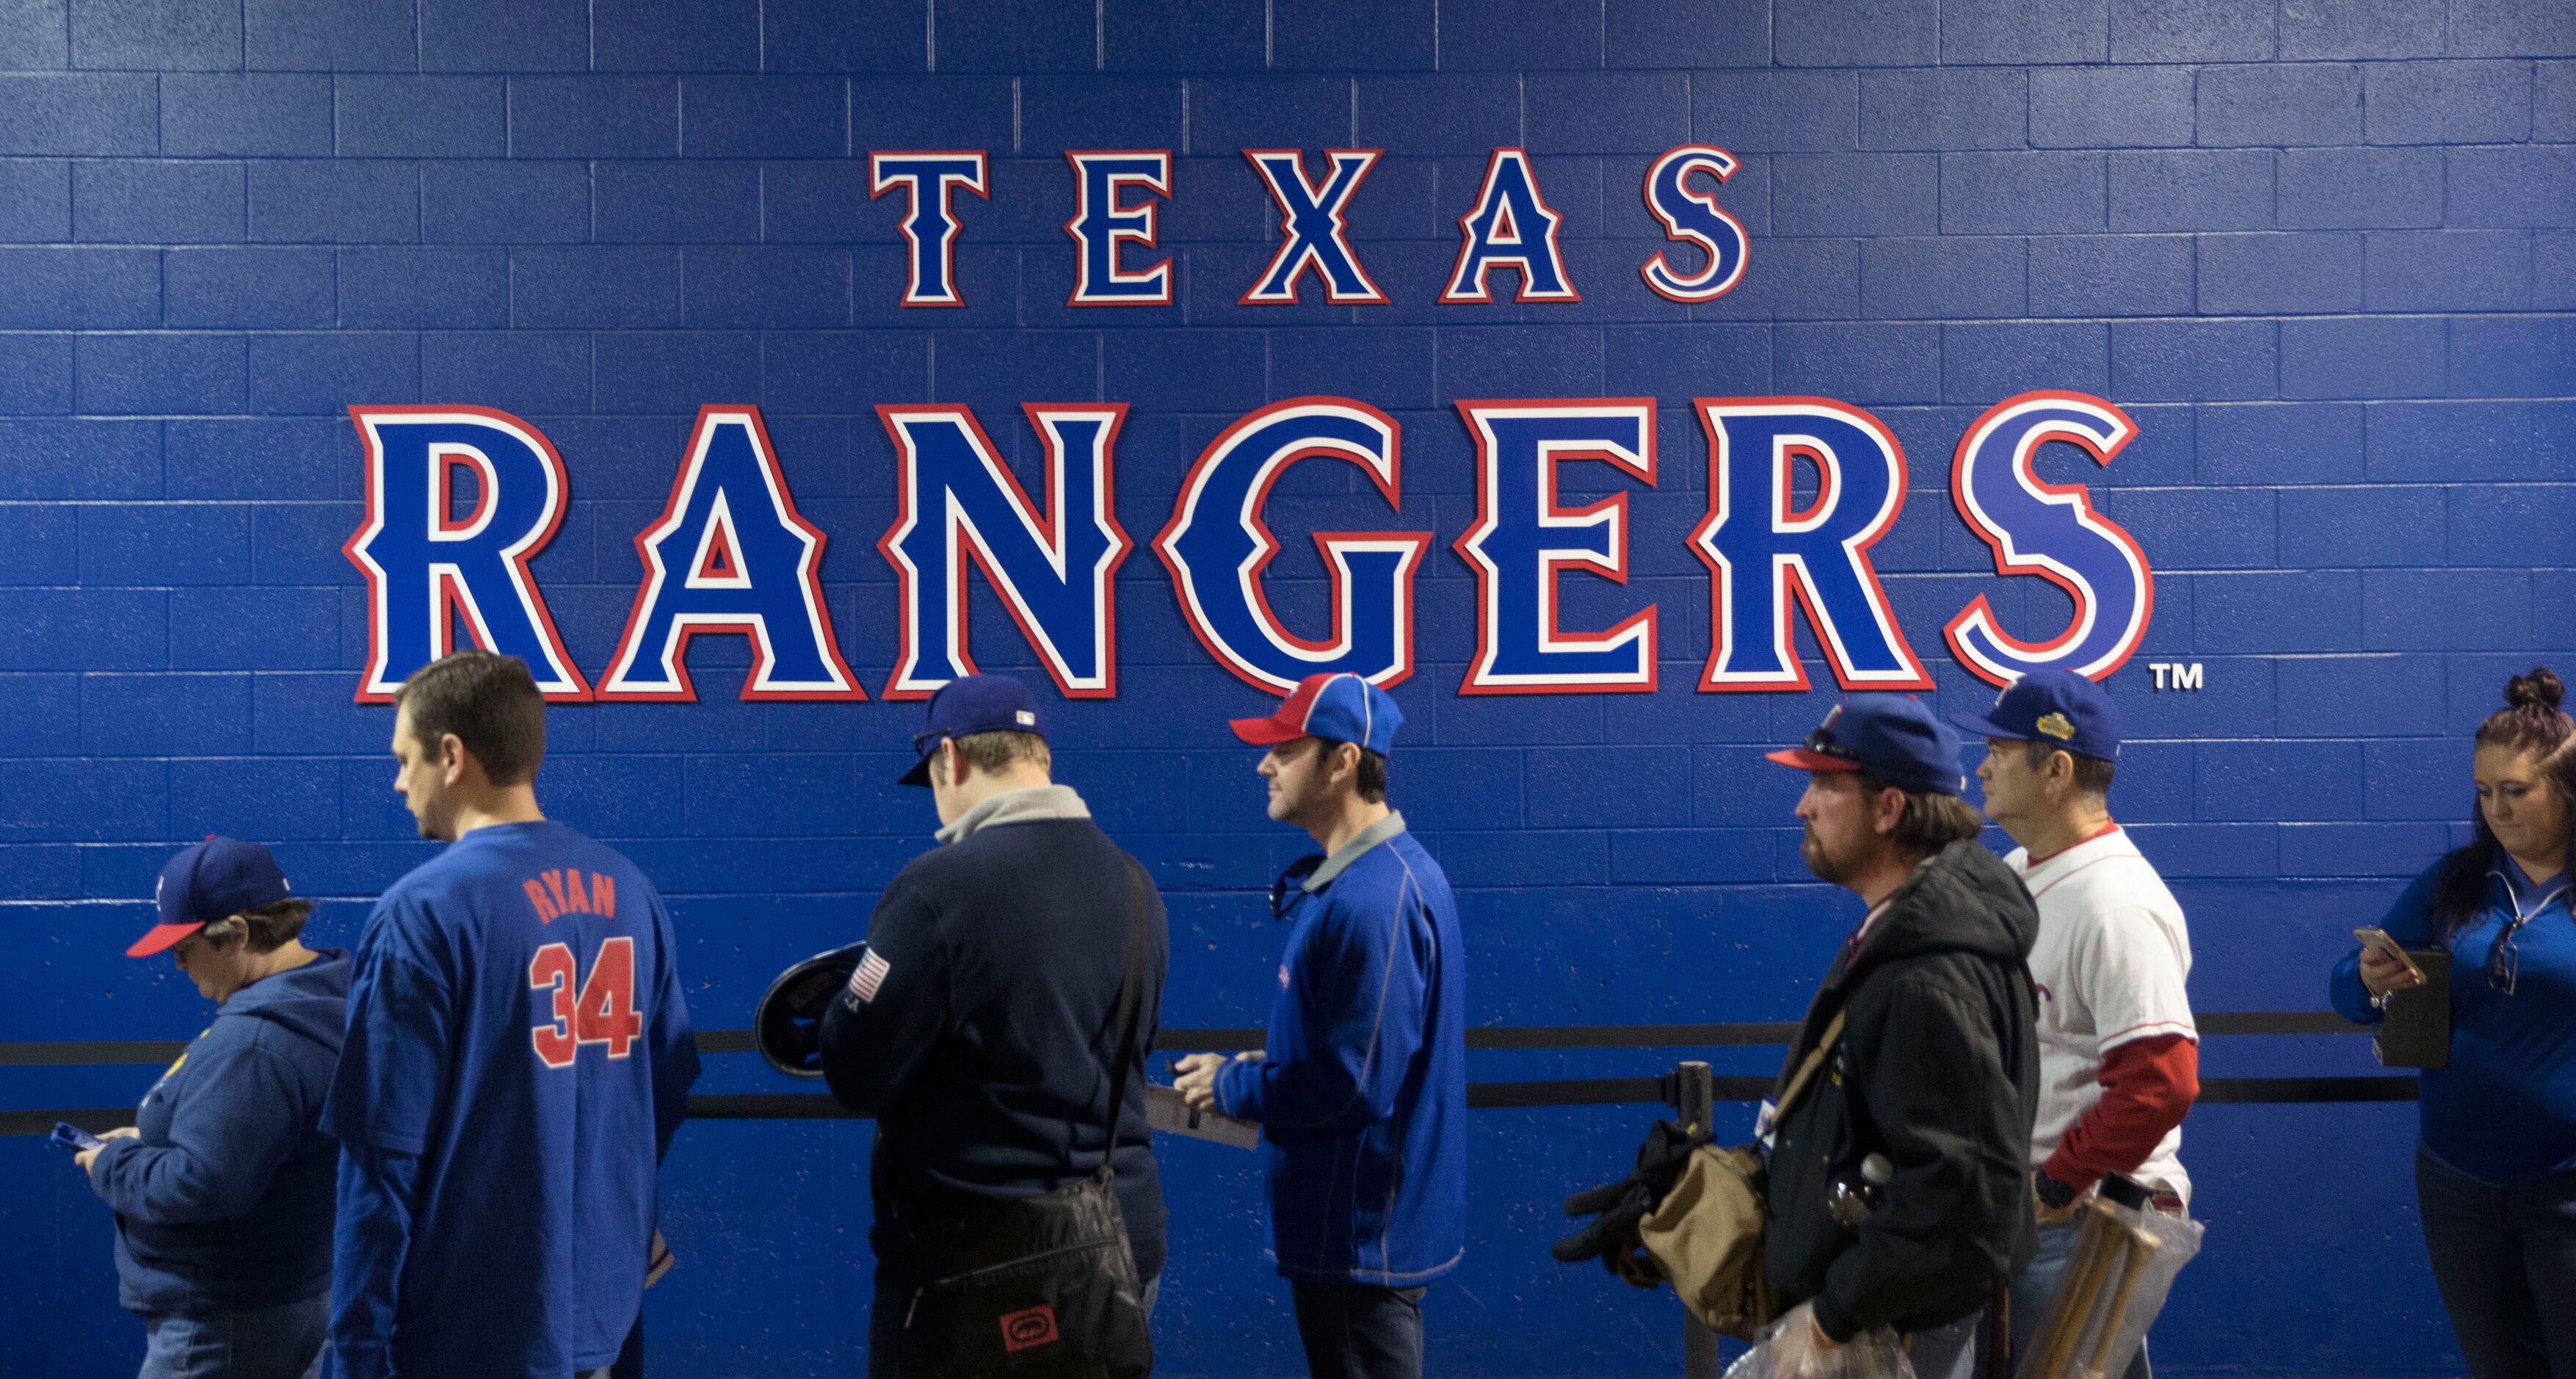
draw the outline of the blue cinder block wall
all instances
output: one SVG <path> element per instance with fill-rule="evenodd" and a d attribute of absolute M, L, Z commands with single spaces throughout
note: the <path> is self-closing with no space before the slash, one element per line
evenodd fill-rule
<path fill-rule="evenodd" d="M 1401 516 L 1336 465 L 1290 480 L 1273 503 L 1286 617 L 1324 615 L 1310 528 L 1466 529 L 1476 499 L 1458 397 L 1655 396 L 1662 480 L 1567 495 L 1631 494 L 1631 581 L 1566 576 L 1569 623 L 1604 627 L 1650 599 L 1662 609 L 1662 689 L 1648 694 L 1462 698 L 1475 584 L 1463 560 L 1432 551 L 1392 793 L 1459 886 L 1478 1025 L 1792 1019 L 1857 907 L 1804 875 L 1788 813 L 1800 782 L 1756 755 L 1806 731 L 1830 693 L 1697 695 L 1710 580 L 1685 543 L 1707 500 L 1693 396 L 1816 393 L 1872 409 L 1905 443 L 1913 492 L 1878 557 L 1907 636 L 1955 708 L 1990 693 L 1947 656 L 1939 626 L 1980 591 L 2026 636 L 2051 633 L 2068 609 L 2039 579 L 2002 579 L 1949 506 L 1947 456 L 1970 418 L 2018 390 L 2072 388 L 2119 403 L 2141 435 L 2110 467 L 2043 458 L 2138 538 L 2158 572 L 2147 645 L 2111 682 L 2134 734 L 2112 800 L 2190 909 L 2203 1010 L 2321 1009 L 2324 969 L 2467 816 L 2466 736 L 2512 670 L 2576 656 L 2576 20 L 2559 0 L 2322 4 L 2301 0 L 1894 0 L 0 0 L 0 1041 L 187 1038 L 205 1009 L 166 965 L 122 959 L 173 845 L 216 830 L 273 842 L 327 940 L 349 942 L 377 889 L 428 854 L 390 790 L 389 711 L 351 703 L 369 636 L 363 586 L 339 548 L 362 518 L 353 403 L 477 403 L 529 418 L 563 453 L 572 503 L 534 572 L 584 672 L 606 663 L 640 577 L 633 536 L 657 516 L 700 403 L 759 403 L 802 512 L 830 537 L 822 573 L 841 648 L 874 695 L 895 656 L 892 456 L 876 403 L 963 401 L 1032 477 L 1021 401 L 1125 401 L 1117 511 L 1140 541 L 1158 530 L 1197 450 L 1245 410 L 1304 392 L 1356 396 L 1406 427 Z M 857 936 L 883 879 L 929 840 L 929 802 L 893 785 L 917 707 L 736 703 L 740 638 L 700 638 L 698 704 L 558 707 L 541 797 L 553 813 L 628 850 L 672 898 L 697 1023 L 735 1029 L 783 962 Z M 2459 1373 L 2411 1211 L 2411 1105 L 2204 1107 L 2184 1146 L 2211 1235 L 2154 1337 L 2160 1369 L 2281 1373 Z M 1266 883 L 1306 842 L 1264 820 L 1252 759 L 1219 722 L 1270 702 L 1213 664 L 1181 623 L 1165 572 L 1141 551 L 1119 573 L 1120 696 L 1055 707 L 1059 771 L 1161 879 L 1175 926 L 1167 1027 L 1258 1024 L 1277 960 Z M 665 1221 L 682 1263 L 648 1301 L 655 1374 L 854 1373 L 866 1324 L 866 1126 L 723 1121 L 685 1129 L 666 1171 Z M 1469 1259 L 1428 1303 L 1434 1373 L 1499 1376 L 1677 1369 L 1677 1306 L 1545 1258 L 1563 1192 L 1621 1171 L 1650 1107 L 1477 1112 Z M 0 1139 L 0 1367 L 40 1377 L 124 1373 L 141 1334 L 114 1306 L 108 1217 L 55 1149 Z M 1247 1156 L 1191 1142 L 1167 1151 L 1173 1252 L 1157 1326 L 1168 1374 L 1302 1372 Z M 1276 238 L 1276 214 L 1241 148 L 1382 147 L 1351 235 L 1390 306 L 1237 306 Z M 1179 276 L 1170 307 L 1072 311 L 1068 148 L 1172 149 L 1162 240 Z M 1490 149 L 1528 148 L 1583 301 L 1435 305 Z M 1657 152 L 1718 143 L 1744 162 L 1719 199 L 1752 235 L 1743 285 L 1701 307 L 1651 295 L 1635 268 L 1665 243 L 1636 188 Z M 868 198 L 870 149 L 988 149 L 991 200 L 961 196 L 963 311 L 902 311 L 901 197 Z M 2209 1075 L 2371 1072 L 2365 1039 L 2213 1037 Z M 11 1108 L 130 1104 L 154 1069 L 17 1066 L 0 1075 Z M 1676 1051 L 1475 1054 L 1478 1079 L 1651 1075 Z M 983 665 L 1036 671 L 1004 608 L 979 586 L 969 610 Z M 715 1057 L 703 1091 L 787 1091 L 751 1058 Z M 2150 662 L 2201 663 L 2205 690 L 2156 692 Z M 1777 1050 L 1713 1051 L 1720 1072 L 1768 1072 Z"/>

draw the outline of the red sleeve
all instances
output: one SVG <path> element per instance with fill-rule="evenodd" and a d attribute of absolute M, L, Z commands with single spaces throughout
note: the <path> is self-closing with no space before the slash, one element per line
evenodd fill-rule
<path fill-rule="evenodd" d="M 2133 1171 L 2151 1155 L 2164 1136 L 2183 1121 L 2198 1091 L 2196 1042 L 2176 1033 L 2140 1039 L 2117 1046 L 2105 1056 L 2097 1080 L 2105 1089 L 2099 1101 L 2064 1134 L 2042 1169 L 2050 1177 L 2082 1192 L 2108 1173 Z"/>

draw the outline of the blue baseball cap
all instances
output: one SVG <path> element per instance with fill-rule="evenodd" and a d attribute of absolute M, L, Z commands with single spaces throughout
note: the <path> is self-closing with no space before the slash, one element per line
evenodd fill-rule
<path fill-rule="evenodd" d="M 927 726 L 913 738 L 918 760 L 899 779 L 900 784 L 928 786 L 930 762 L 941 741 L 991 731 L 1015 731 L 1045 737 L 1045 721 L 1034 696 L 1022 682 L 1006 674 L 974 674 L 946 682 L 927 702 Z"/>
<path fill-rule="evenodd" d="M 125 951 L 128 957 L 146 957 L 165 951 L 210 923 L 270 905 L 289 897 L 289 884 L 267 847 L 214 834 L 183 850 L 162 869 L 155 890 L 160 922 Z"/>
<path fill-rule="evenodd" d="M 1891 693 L 1853 694 L 1834 707 L 1801 746 L 1765 754 L 1769 761 L 1799 769 L 1827 772 L 1868 772 L 1904 789 L 1961 796 L 1966 782 L 1961 770 L 1961 741 L 1955 731 L 1935 717 L 1922 702 L 1910 696 Z"/>
<path fill-rule="evenodd" d="M 1393 736 L 1404 718 L 1389 695 L 1358 675 L 1346 672 L 1313 675 L 1301 681 L 1272 716 L 1230 720 L 1230 728 L 1246 744 L 1268 746 L 1306 736 L 1352 743 L 1383 756 L 1391 755 Z"/>
<path fill-rule="evenodd" d="M 1954 720 L 1966 731 L 1984 737 L 2048 743 L 2078 755 L 2105 760 L 2116 760 L 2122 735 L 2121 715 L 2109 695 L 2096 683 L 2070 671 L 2054 668 L 2031 671 L 2002 691 L 1985 716 L 1958 715 Z"/>

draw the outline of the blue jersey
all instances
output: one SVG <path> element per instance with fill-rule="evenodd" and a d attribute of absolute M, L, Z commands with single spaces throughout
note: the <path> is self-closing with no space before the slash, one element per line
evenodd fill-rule
<path fill-rule="evenodd" d="M 369 919 L 356 951 L 347 1036 L 326 1112 L 326 1128 L 343 1141 L 332 1336 L 337 1373 L 559 1377 L 611 1364 L 638 1312 L 655 1213 L 659 1156 L 680 1119 L 699 1064 L 674 966 L 669 918 L 650 882 L 622 855 L 555 822 L 477 828 L 387 890 Z"/>

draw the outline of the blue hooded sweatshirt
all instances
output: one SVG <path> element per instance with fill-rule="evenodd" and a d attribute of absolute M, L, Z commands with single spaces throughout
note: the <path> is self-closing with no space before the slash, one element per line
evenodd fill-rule
<path fill-rule="evenodd" d="M 320 1113 L 339 1057 L 351 968 L 345 950 L 327 949 L 303 966 L 262 978 L 232 994 L 211 1023 L 143 1098 L 136 1117 L 137 1137 L 110 1139 L 93 1164 L 92 1189 L 117 1212 L 120 1302 L 135 1313 L 200 1315 L 281 1305 L 328 1292 L 338 1143 L 319 1130 Z"/>
<path fill-rule="evenodd" d="M 1464 960 L 1453 896 L 1440 869 L 1392 812 L 1329 857 L 1309 856 L 1292 865 L 1277 886 L 1279 914 L 1291 922 L 1263 1060 L 1232 1060 L 1217 1073 L 1214 1091 L 1219 1112 L 1260 1122 L 1267 1149 L 1273 1256 L 1280 1273 L 1294 1281 L 1407 1287 L 1435 1280 L 1459 1264 L 1465 1237 L 1466 1153 Z"/>

